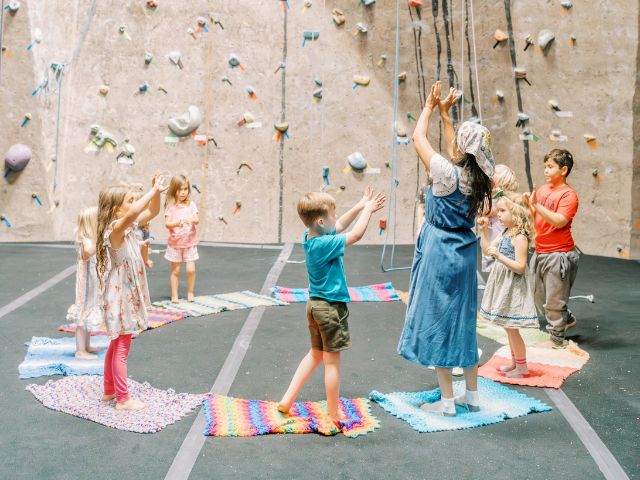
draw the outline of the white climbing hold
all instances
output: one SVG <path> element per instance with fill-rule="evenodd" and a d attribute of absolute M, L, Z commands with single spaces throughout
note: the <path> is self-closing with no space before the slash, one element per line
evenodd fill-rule
<path fill-rule="evenodd" d="M 200 126 L 202 118 L 201 113 L 198 107 L 190 105 L 187 112 L 177 117 L 171 118 L 168 123 L 168 128 L 176 135 L 180 137 L 187 136 L 196 130 Z"/>
<path fill-rule="evenodd" d="M 538 37 L 538 44 L 543 51 L 547 49 L 555 38 L 555 34 L 550 30 L 544 29 L 539 32 Z"/>
<path fill-rule="evenodd" d="M 357 171 L 361 171 L 365 169 L 368 165 L 361 152 L 357 151 L 347 156 L 347 160 L 349 164 L 353 169 Z"/>
<path fill-rule="evenodd" d="M 168 56 L 169 60 L 175 65 L 176 65 L 181 69 L 184 67 L 181 59 L 182 55 L 180 51 L 173 51 L 168 54 Z"/>

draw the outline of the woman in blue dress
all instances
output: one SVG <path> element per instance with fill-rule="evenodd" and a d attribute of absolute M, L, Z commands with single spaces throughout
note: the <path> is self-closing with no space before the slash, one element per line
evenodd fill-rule
<path fill-rule="evenodd" d="M 404 327 L 398 347 L 398 353 L 408 360 L 421 365 L 435 367 L 441 394 L 441 401 L 422 405 L 423 410 L 449 416 L 456 416 L 455 403 L 462 404 L 472 411 L 480 410 L 477 388 L 477 362 L 476 315 L 477 311 L 476 236 L 472 230 L 476 215 L 489 211 L 491 207 L 491 179 L 494 164 L 491 152 L 489 131 L 479 124 L 464 122 L 455 132 L 449 113 L 450 106 L 456 101 L 456 92 L 453 88 L 445 99 L 441 100 L 441 83 L 437 82 L 431 89 L 426 105 L 418 120 L 413 136 L 415 148 L 427 172 L 433 182 L 426 199 L 426 218 L 417 240 L 411 275 L 409 298 Z M 437 106 L 440 112 L 449 161 L 435 151 L 428 140 L 429 124 L 433 111 Z M 466 384 L 466 394 L 454 399 L 451 372 L 452 367 L 463 367 Z"/>

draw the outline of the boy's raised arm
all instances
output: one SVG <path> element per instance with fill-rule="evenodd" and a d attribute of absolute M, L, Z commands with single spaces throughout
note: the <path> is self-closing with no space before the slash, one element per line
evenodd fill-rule
<path fill-rule="evenodd" d="M 350 246 L 358 242 L 363 236 L 366 230 L 372 214 L 377 211 L 383 208 L 385 203 L 386 198 L 382 193 L 378 193 L 375 197 L 367 201 L 363 209 L 360 217 L 351 231 L 346 234 L 346 246 Z"/>
<path fill-rule="evenodd" d="M 364 193 L 362 198 L 348 211 L 339 218 L 336 223 L 336 233 L 340 233 L 348 228 L 362 210 L 367 202 L 372 198 L 373 194 L 373 190 L 369 185 Z"/>

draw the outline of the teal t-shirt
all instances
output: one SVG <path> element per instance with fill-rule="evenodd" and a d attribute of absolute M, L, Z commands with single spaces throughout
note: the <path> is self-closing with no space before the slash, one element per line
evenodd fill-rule
<path fill-rule="evenodd" d="M 307 238 L 309 230 L 306 230 L 302 238 L 302 245 L 304 249 L 309 281 L 309 297 L 317 297 L 332 302 L 350 302 L 350 300 L 342 258 L 346 244 L 346 235 L 342 234 L 337 235 L 335 231 L 325 235 Z"/>

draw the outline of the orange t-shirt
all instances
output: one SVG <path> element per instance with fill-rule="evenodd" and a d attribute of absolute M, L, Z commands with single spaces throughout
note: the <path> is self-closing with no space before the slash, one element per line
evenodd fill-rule
<path fill-rule="evenodd" d="M 571 228 L 572 220 L 577 213 L 579 202 L 577 194 L 570 186 L 566 184 L 555 188 L 550 185 L 544 185 L 537 190 L 537 199 L 538 203 L 550 210 L 560 214 L 568 219 L 568 223 L 562 228 L 558 228 L 553 226 L 543 219 L 541 215 L 536 213 L 535 217 L 536 243 L 536 253 L 566 252 L 572 250 L 575 245 L 571 232 Z"/>

